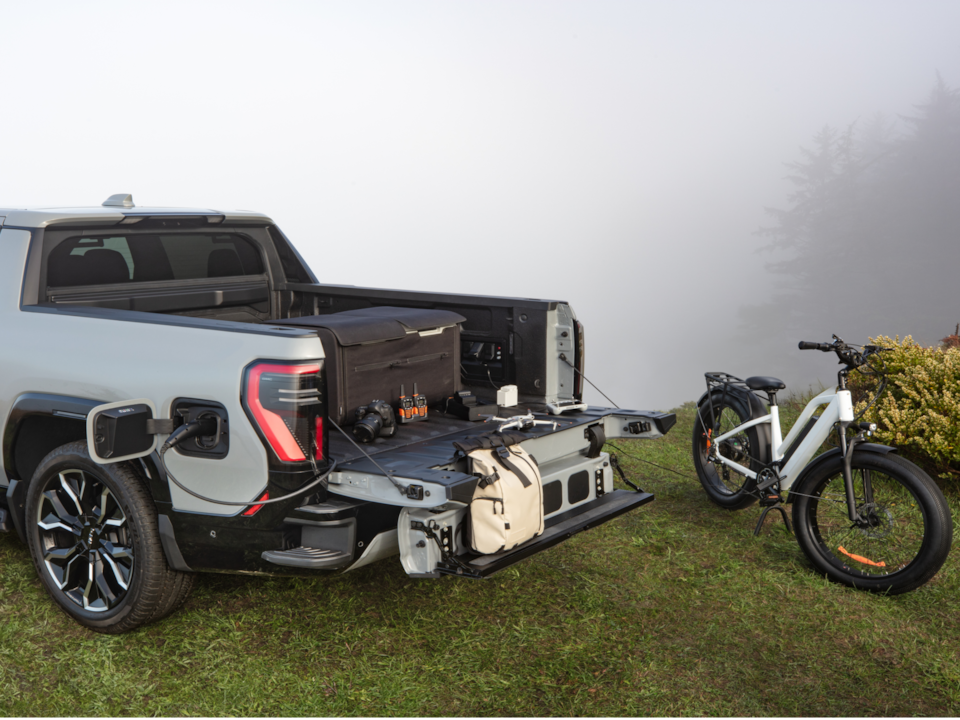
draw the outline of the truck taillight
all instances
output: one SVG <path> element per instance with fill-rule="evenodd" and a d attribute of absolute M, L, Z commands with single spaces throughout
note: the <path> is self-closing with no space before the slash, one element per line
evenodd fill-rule
<path fill-rule="evenodd" d="M 281 462 L 304 462 L 310 457 L 323 459 L 323 389 L 321 379 L 321 364 L 317 362 L 302 364 L 285 364 L 273 362 L 255 362 L 245 370 L 243 385 L 243 405 L 250 418 Z"/>

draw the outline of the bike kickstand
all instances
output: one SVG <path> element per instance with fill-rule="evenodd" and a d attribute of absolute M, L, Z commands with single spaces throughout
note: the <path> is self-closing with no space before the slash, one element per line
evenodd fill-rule
<path fill-rule="evenodd" d="M 776 510 L 780 512 L 789 533 L 793 533 L 792 527 L 785 509 L 779 501 L 774 504 L 768 506 L 763 509 L 754 531 L 754 536 L 759 536 L 765 519 L 769 510 Z"/>

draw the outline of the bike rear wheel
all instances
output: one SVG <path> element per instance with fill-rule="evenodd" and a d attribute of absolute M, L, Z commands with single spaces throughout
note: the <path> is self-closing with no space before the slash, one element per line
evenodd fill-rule
<path fill-rule="evenodd" d="M 704 399 L 699 406 L 692 437 L 694 465 L 699 479 L 709 499 L 718 506 L 732 511 L 751 506 L 757 499 L 755 490 L 757 481 L 741 474 L 722 464 L 707 462 L 714 439 L 730 431 L 739 425 L 750 420 L 752 416 L 747 402 L 736 394 L 717 392 L 713 393 L 710 399 Z M 761 466 L 755 459 L 761 452 L 762 440 L 756 425 L 720 442 L 716 452 L 730 460 L 757 472 Z"/>
<path fill-rule="evenodd" d="M 834 581 L 854 588 L 894 595 L 913 590 L 930 580 L 939 570 L 948 555 L 952 538 L 952 521 L 946 500 L 931 478 L 917 466 L 895 455 L 861 451 L 853 454 L 852 469 L 855 501 L 862 520 L 856 523 L 849 519 L 843 472 L 843 459 L 838 457 L 813 471 L 792 491 L 795 532 L 800 547 L 816 569 Z"/>

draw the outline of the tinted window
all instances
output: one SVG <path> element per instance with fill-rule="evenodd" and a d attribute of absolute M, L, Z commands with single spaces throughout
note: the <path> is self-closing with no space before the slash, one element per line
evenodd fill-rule
<path fill-rule="evenodd" d="M 227 233 L 177 234 L 139 234 L 68 238 L 52 250 L 47 261 L 47 285 L 57 287 L 169 280 L 185 280 L 262 274 L 264 270 L 260 252 L 252 242 L 238 235 Z"/>
<path fill-rule="evenodd" d="M 275 226 L 267 228 L 278 254 L 287 282 L 311 283 L 316 281 L 310 277 L 310 273 L 297 253 L 283 233 Z"/>

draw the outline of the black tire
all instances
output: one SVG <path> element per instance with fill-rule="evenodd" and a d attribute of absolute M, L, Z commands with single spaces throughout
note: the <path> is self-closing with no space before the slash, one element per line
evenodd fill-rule
<path fill-rule="evenodd" d="M 154 503 L 138 475 L 125 463 L 98 465 L 90 458 L 85 441 L 63 445 L 47 455 L 39 465 L 27 489 L 25 511 L 28 546 L 41 581 L 56 603 L 73 619 L 95 632 L 115 634 L 125 632 L 164 616 L 185 599 L 183 574 L 169 569 L 161 544 Z"/>
<path fill-rule="evenodd" d="M 738 510 L 752 505 L 758 499 L 755 495 L 756 480 L 744 476 L 721 464 L 707 462 L 711 438 L 721 435 L 752 418 L 752 414 L 746 400 L 738 395 L 728 394 L 724 397 L 722 392 L 715 392 L 712 397 L 712 405 L 706 398 L 700 403 L 694 424 L 692 439 L 694 465 L 699 479 L 709 499 L 718 506 L 730 510 Z M 733 461 L 756 472 L 764 467 L 756 459 L 763 451 L 762 439 L 758 428 L 754 426 L 721 443 L 718 452 Z"/>
<path fill-rule="evenodd" d="M 839 457 L 810 472 L 791 493 L 796 538 L 802 550 L 817 570 L 832 580 L 854 588 L 894 595 L 913 590 L 927 582 L 939 571 L 950 549 L 952 537 L 952 520 L 946 500 L 931 478 L 916 465 L 895 455 L 861 451 L 853 453 L 852 464 L 855 500 L 868 522 L 858 526 L 849 519 L 843 477 L 843 460 Z M 869 478 L 873 494 L 872 507 L 865 507 L 864 478 Z"/>
<path fill-rule="evenodd" d="M 196 574 L 179 572 L 169 569 L 168 578 L 162 593 L 162 599 L 154 615 L 148 622 L 152 623 L 167 617 L 177 611 L 185 602 L 195 586 Z"/>

